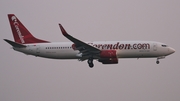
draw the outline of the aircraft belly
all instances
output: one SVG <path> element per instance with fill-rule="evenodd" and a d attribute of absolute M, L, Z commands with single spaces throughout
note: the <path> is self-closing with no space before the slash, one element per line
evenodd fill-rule
<path fill-rule="evenodd" d="M 46 58 L 59 59 L 77 59 L 77 56 L 76 55 L 78 52 L 71 50 L 56 50 L 52 51 L 53 50 L 49 51 L 41 52 L 41 55 L 39 55 Z"/>
<path fill-rule="evenodd" d="M 144 58 L 153 57 L 157 57 L 157 54 L 153 52 L 150 51 L 152 50 L 117 50 L 117 57 L 120 58 Z"/>

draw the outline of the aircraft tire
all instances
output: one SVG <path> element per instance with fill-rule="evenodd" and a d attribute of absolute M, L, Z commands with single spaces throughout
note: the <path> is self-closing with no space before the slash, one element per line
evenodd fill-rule
<path fill-rule="evenodd" d="M 93 62 L 92 64 L 91 62 L 89 65 L 90 68 L 93 68 L 94 66 Z"/>
<path fill-rule="evenodd" d="M 157 61 L 156 60 L 156 64 L 159 64 L 161 62 Z"/>

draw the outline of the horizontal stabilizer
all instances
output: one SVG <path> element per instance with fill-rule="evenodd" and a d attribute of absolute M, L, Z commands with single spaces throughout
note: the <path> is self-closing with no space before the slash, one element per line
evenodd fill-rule
<path fill-rule="evenodd" d="M 5 41 L 14 47 L 21 48 L 23 48 L 27 46 L 14 42 L 7 39 L 4 39 Z"/>

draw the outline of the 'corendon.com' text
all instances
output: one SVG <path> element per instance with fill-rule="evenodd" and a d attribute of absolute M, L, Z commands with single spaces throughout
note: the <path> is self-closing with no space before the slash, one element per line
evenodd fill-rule
<path fill-rule="evenodd" d="M 148 43 L 141 43 L 127 44 L 121 44 L 118 42 L 115 44 L 101 44 L 87 43 L 90 45 L 97 48 L 102 49 L 121 49 L 119 50 L 126 49 L 150 49 L 150 44 Z"/>

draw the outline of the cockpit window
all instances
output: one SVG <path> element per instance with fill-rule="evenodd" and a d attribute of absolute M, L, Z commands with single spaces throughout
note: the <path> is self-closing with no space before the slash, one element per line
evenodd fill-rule
<path fill-rule="evenodd" d="M 167 45 L 162 45 L 162 47 L 167 47 Z"/>

